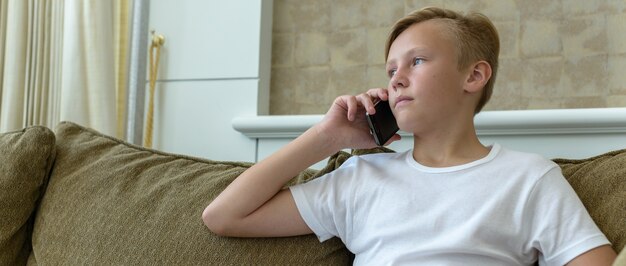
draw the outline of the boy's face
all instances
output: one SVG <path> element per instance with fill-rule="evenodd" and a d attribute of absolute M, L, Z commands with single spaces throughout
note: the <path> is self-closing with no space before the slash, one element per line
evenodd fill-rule
<path fill-rule="evenodd" d="M 449 124 L 455 121 L 455 117 L 466 108 L 461 108 L 467 101 L 464 96 L 463 86 L 467 76 L 466 71 L 459 71 L 457 65 L 457 50 L 454 42 L 444 21 L 430 20 L 410 26 L 397 37 L 390 47 L 386 68 L 390 79 L 388 87 L 390 104 L 399 126 L 403 131 L 416 133 L 425 127 L 431 128 L 439 123 Z"/>

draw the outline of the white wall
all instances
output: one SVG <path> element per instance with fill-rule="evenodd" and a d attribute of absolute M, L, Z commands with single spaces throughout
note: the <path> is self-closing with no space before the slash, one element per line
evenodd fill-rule
<path fill-rule="evenodd" d="M 256 141 L 241 134 L 232 128 L 231 121 L 234 117 L 245 115 L 264 115 L 269 113 L 269 82 L 271 63 L 271 46 L 272 10 L 273 0 L 176 0 L 153 0 L 150 4 L 150 29 L 165 36 L 165 44 L 161 51 L 160 65 L 156 90 L 153 145 L 155 149 L 218 160 L 255 161 Z"/>

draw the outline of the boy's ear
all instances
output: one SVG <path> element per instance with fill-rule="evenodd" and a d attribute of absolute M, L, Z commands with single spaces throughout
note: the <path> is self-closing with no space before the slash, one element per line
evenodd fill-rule
<path fill-rule="evenodd" d="M 472 65 L 470 70 L 468 74 L 468 77 L 465 83 L 465 88 L 464 90 L 471 93 L 481 91 L 484 87 L 491 77 L 492 71 L 490 64 L 485 61 L 478 61 Z"/>

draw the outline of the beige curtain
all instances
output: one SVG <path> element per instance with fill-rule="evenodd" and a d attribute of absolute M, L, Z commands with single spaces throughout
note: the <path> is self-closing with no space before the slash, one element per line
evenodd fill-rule
<path fill-rule="evenodd" d="M 2 90 L 0 106 L 0 131 L 4 131 L 16 129 L 24 126 L 24 97 L 26 92 L 24 89 L 26 82 L 25 68 L 26 66 L 26 57 L 28 21 L 28 5 L 27 1 L 19 0 L 10 0 L 8 1 L 2 1 L 2 27 L 1 31 L 3 47 L 1 56 L 3 60 L 2 73 Z"/>
<path fill-rule="evenodd" d="M 4 132 L 32 125 L 42 125 L 53 127 L 60 121 L 73 121 L 96 129 L 108 134 L 121 136 L 124 124 L 120 119 L 124 117 L 126 57 L 128 27 L 129 1 L 125 0 L 103 1 L 61 0 L 2 0 L 0 6 L 0 131 Z"/>
<path fill-rule="evenodd" d="M 126 123 L 126 104 L 128 80 L 127 78 L 129 61 L 128 63 L 128 52 L 130 40 L 130 17 L 132 4 L 130 0 L 114 0 L 115 9 L 114 10 L 114 37 L 115 67 L 116 71 L 115 75 L 116 81 L 116 113 L 117 129 L 116 136 L 119 138 L 124 138 Z"/>

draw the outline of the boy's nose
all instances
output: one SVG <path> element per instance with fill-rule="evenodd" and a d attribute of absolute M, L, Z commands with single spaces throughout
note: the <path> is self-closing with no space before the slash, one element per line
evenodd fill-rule
<path fill-rule="evenodd" d="M 396 90 L 400 88 L 405 88 L 407 87 L 409 82 L 405 75 L 400 71 L 397 71 L 394 75 L 391 80 L 391 85 L 392 89 Z"/>

